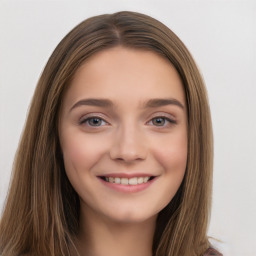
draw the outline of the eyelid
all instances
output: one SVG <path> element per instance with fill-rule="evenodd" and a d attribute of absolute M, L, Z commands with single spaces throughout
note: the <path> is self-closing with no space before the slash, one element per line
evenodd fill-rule
<path fill-rule="evenodd" d="M 151 120 L 158 117 L 160 118 L 160 117 L 172 120 L 172 121 L 176 121 L 176 119 L 174 115 L 166 113 L 160 112 L 156 113 L 155 112 L 151 118 Z"/>

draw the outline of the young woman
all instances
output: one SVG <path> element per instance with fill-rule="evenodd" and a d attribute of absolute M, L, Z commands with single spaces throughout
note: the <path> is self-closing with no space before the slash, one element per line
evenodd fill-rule
<path fill-rule="evenodd" d="M 120 12 L 115 14 L 97 16 L 86 20 L 73 29 L 59 44 L 48 61 L 37 86 L 15 161 L 12 183 L 0 224 L 0 252 L 2 256 L 33 255 L 79 255 L 83 256 L 126 255 L 142 256 L 220 255 L 216 250 L 212 249 L 207 237 L 207 227 L 210 213 L 212 182 L 212 131 L 210 114 L 205 87 L 195 63 L 185 46 L 173 32 L 157 20 L 143 14 L 128 12 Z"/>

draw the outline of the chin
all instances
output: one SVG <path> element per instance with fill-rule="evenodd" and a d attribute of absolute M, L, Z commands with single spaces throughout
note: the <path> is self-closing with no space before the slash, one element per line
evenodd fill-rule
<path fill-rule="evenodd" d="M 116 212 L 113 214 L 105 215 L 107 218 L 113 222 L 119 223 L 122 224 L 136 224 L 143 223 L 149 221 L 156 220 L 157 216 L 157 213 L 151 214 L 150 214 L 147 212 L 141 212 L 129 210 L 125 210 L 127 211 L 122 211 Z"/>

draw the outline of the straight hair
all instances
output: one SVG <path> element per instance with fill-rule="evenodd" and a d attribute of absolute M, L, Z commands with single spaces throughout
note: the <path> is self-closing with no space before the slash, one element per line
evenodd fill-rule
<path fill-rule="evenodd" d="M 112 14 L 99 15 L 85 20 L 68 33 L 58 45 L 47 62 L 37 85 L 30 107 L 25 126 L 14 161 L 11 184 L 0 224 L 0 255 L 5 256 L 29 255 L 46 256 L 73 255 L 72 251 L 76 251 L 75 241 L 79 225 L 79 198 L 70 183 L 66 175 L 60 147 L 58 131 L 58 124 L 60 108 L 63 97 L 76 71 L 89 57 L 98 52 L 117 46 L 152 51 L 166 58 L 176 69 L 182 81 L 186 97 L 188 120 L 188 151 L 186 172 L 182 184 L 172 200 L 158 215 L 152 250 L 154 256 L 195 256 L 202 255 L 210 245 L 208 240 L 207 233 L 211 203 L 213 151 L 212 127 L 206 89 L 202 78 L 193 58 L 181 40 L 167 27 L 152 17 L 138 13 L 125 11 Z"/>

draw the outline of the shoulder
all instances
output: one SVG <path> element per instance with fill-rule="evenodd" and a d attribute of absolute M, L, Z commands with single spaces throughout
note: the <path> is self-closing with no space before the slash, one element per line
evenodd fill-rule
<path fill-rule="evenodd" d="M 224 256 L 216 250 L 212 248 L 208 248 L 206 252 L 205 252 L 203 256 Z"/>

